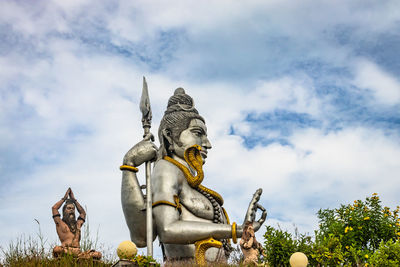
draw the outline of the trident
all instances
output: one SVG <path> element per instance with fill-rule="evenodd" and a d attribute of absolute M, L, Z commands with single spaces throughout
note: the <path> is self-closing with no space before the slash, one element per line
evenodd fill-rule
<path fill-rule="evenodd" d="M 145 162 L 146 173 L 145 171 L 146 179 L 146 232 L 147 252 L 147 256 L 153 256 L 153 237 L 152 208 L 152 194 L 150 178 L 151 174 L 151 162 Z M 148 91 L 147 83 L 145 77 L 143 77 L 143 85 L 141 98 L 140 105 L 140 109 L 142 113 L 142 124 L 144 131 L 144 137 L 150 133 L 152 115 Z"/>

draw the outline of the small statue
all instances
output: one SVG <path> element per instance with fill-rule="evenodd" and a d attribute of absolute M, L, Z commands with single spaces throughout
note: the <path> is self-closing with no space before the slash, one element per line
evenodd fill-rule
<path fill-rule="evenodd" d="M 263 253 L 263 249 L 261 244 L 256 240 L 255 233 L 252 222 L 246 222 L 243 231 L 242 237 L 240 241 L 240 245 L 242 252 L 244 256 L 244 263 L 243 261 L 244 266 L 252 265 L 257 266 L 258 266 L 258 256 Z"/>
<path fill-rule="evenodd" d="M 151 177 L 153 212 L 153 238 L 159 237 L 165 261 L 170 262 L 195 259 L 198 264 L 206 262 L 226 262 L 232 249 L 230 243 L 230 238 L 235 244 L 237 239 L 241 237 L 244 222 L 251 221 L 255 232 L 261 227 L 267 215 L 265 209 L 258 203 L 262 190 L 258 188 L 250 202 L 243 224 L 237 224 L 229 220 L 227 213 L 223 207 L 224 200 L 221 195 L 202 184 L 204 176 L 203 168 L 208 152 L 211 148 L 211 144 L 207 136 L 207 129 L 204 119 L 195 108 L 193 99 L 182 88 L 178 88 L 168 102 L 167 108 L 161 121 L 158 132 L 160 148 L 150 141 L 155 139 L 151 134 L 147 134 L 144 139 L 127 152 L 120 168 L 123 172 L 121 192 L 122 205 L 126 221 L 130 231 L 132 241 L 139 247 L 146 247 L 145 208 L 145 199 L 142 193 L 136 174 L 139 166 L 145 162 L 155 162 Z M 262 210 L 261 219 L 256 220 L 256 210 Z"/>
<path fill-rule="evenodd" d="M 55 246 L 53 249 L 53 256 L 56 258 L 63 254 L 70 254 L 79 258 L 87 258 L 99 259 L 102 257 L 101 253 L 93 250 L 90 250 L 82 252 L 80 248 L 81 228 L 85 221 L 86 215 L 85 211 L 79 203 L 75 198 L 71 188 L 68 188 L 63 198 L 54 204 L 52 208 L 52 212 L 54 221 L 56 225 L 56 230 L 59 238 L 61 242 L 61 246 Z M 62 219 L 58 210 L 65 201 L 65 203 L 62 210 L 63 214 Z M 79 213 L 78 219 L 76 219 L 75 214 L 75 209 L 76 207 Z"/>

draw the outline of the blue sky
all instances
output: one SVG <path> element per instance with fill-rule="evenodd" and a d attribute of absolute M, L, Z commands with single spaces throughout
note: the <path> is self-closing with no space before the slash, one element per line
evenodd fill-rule
<path fill-rule="evenodd" d="M 92 229 L 99 229 L 100 240 L 114 248 L 129 236 L 120 205 L 121 174 L 118 168 L 126 151 L 142 137 L 139 107 L 142 76 L 146 76 L 153 110 L 153 133 L 155 133 L 169 97 L 177 87 L 183 87 L 194 98 L 198 111 L 205 117 L 212 146 L 205 169 L 205 184 L 224 195 L 227 210 L 234 221 L 241 222 L 252 194 L 259 186 L 264 189 L 262 203 L 268 211 L 268 224 L 292 230 L 295 223 L 302 232 L 313 232 L 318 222 L 315 214 L 319 208 L 335 207 L 379 192 L 385 205 L 399 206 L 400 141 L 400 61 L 398 54 L 400 43 L 400 5 L 398 1 L 276 1 L 175 1 L 166 3 L 154 1 L 81 1 L 5 1 L 0 4 L 0 215 L 1 230 L 0 247 L 21 234 L 34 234 L 37 229 L 34 219 L 39 220 L 46 235 L 52 243 L 57 239 L 49 209 L 71 185 L 81 203 L 87 206 Z"/>

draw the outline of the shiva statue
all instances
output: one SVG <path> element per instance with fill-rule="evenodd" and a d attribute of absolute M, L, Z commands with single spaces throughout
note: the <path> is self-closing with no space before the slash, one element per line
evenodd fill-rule
<path fill-rule="evenodd" d="M 193 99 L 185 93 L 184 88 L 178 88 L 170 98 L 164 115 L 160 123 L 158 134 L 160 145 L 159 149 L 153 142 L 155 138 L 149 133 L 144 135 L 144 139 L 134 146 L 126 153 L 121 167 L 122 173 L 121 201 L 127 225 L 130 231 L 131 240 L 139 247 L 146 247 L 145 206 L 146 198 L 143 194 L 136 175 L 139 166 L 145 162 L 154 162 L 154 167 L 151 174 L 153 230 L 153 239 L 158 236 L 165 261 L 169 262 L 187 260 L 194 260 L 198 263 L 213 262 L 226 262 L 232 249 L 230 239 L 235 243 L 242 237 L 243 229 L 246 222 L 252 222 L 254 231 L 258 230 L 265 220 L 267 215 L 266 210 L 258 203 L 262 190 L 258 189 L 253 196 L 242 224 L 238 224 L 230 221 L 227 213 L 223 206 L 224 200 L 218 193 L 202 185 L 204 175 L 202 167 L 212 146 L 207 136 L 207 128 L 204 119 L 195 108 Z M 260 219 L 256 220 L 256 213 L 259 208 L 262 212 Z"/>

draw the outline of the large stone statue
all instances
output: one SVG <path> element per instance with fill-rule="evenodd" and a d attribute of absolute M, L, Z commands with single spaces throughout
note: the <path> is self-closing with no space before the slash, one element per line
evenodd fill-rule
<path fill-rule="evenodd" d="M 80 248 L 81 228 L 85 221 L 86 216 L 86 212 L 75 198 L 71 188 L 68 188 L 63 198 L 54 204 L 52 208 L 52 212 L 54 221 L 56 225 L 56 230 L 59 238 L 61 242 L 61 246 L 54 247 L 53 252 L 53 257 L 58 257 L 63 254 L 71 254 L 74 256 L 81 258 L 87 258 L 100 259 L 102 255 L 98 252 L 91 250 L 82 252 Z M 62 209 L 62 219 L 58 210 L 63 205 L 61 204 L 65 203 Z M 78 210 L 79 214 L 78 218 L 76 220 L 75 212 L 75 208 Z"/>
<path fill-rule="evenodd" d="M 207 136 L 207 130 L 204 119 L 195 108 L 193 100 L 182 88 L 178 88 L 168 102 L 167 108 L 159 126 L 158 133 L 160 144 L 159 149 L 150 141 L 154 139 L 151 134 L 147 134 L 142 141 L 137 144 L 126 153 L 121 168 L 123 172 L 121 195 L 124 214 L 133 242 L 140 247 L 146 246 L 145 209 L 145 200 L 136 176 L 138 166 L 145 162 L 155 162 L 151 178 L 153 206 L 153 237 L 158 236 L 165 259 L 169 261 L 191 259 L 204 257 L 199 262 L 206 260 L 210 262 L 225 261 L 231 252 L 230 238 L 236 243 L 236 239 L 242 236 L 243 227 L 245 222 L 252 222 L 256 232 L 266 219 L 266 210 L 258 203 L 262 190 L 258 188 L 250 203 L 243 224 L 238 224 L 229 221 L 227 213 L 223 207 L 224 200 L 218 193 L 202 185 L 204 175 L 202 167 L 212 146 Z M 263 210 L 260 220 L 255 219 L 257 209 Z"/>

